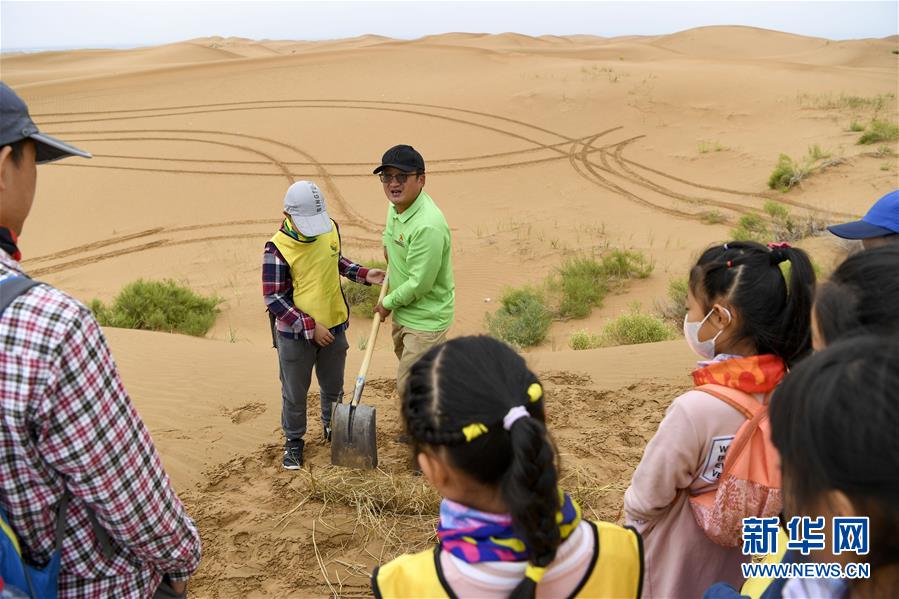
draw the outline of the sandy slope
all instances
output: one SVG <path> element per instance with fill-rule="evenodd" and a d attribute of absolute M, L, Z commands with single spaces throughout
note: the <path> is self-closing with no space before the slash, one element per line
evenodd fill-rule
<path fill-rule="evenodd" d="M 682 342 L 574 353 L 566 349 L 571 330 L 596 330 L 636 300 L 648 310 L 707 244 L 724 241 L 733 222 L 773 198 L 830 222 L 863 213 L 874 199 L 897 186 L 896 143 L 879 149 L 859 145 L 847 125 L 875 117 L 874 107 L 837 101 L 841 94 L 869 98 L 888 93 L 875 116 L 896 120 L 896 39 L 835 42 L 743 27 L 712 27 L 667 36 L 614 38 L 452 34 L 404 42 L 373 36 L 319 43 L 207 38 L 153 48 L 11 55 L 0 58 L 4 80 L 26 97 L 41 128 L 95 152 L 93 161 L 71 160 L 41 168 L 37 201 L 22 240 L 26 269 L 84 299 L 112 297 L 124 284 L 138 277 L 173 278 L 224 298 L 223 311 L 208 340 L 119 330 L 107 331 L 129 388 L 156 438 L 172 477 L 202 525 L 207 556 L 195 586 L 198 596 L 322 595 L 328 592 L 315 549 L 335 585 L 339 575 L 350 595 L 361 592 L 365 570 L 400 547 L 350 533 L 355 511 L 310 499 L 284 519 L 309 493 L 309 480 L 279 471 L 277 370 L 259 292 L 259 261 L 262 244 L 276 228 L 283 192 L 291 181 L 309 177 L 319 182 L 341 227 L 347 256 L 362 262 L 377 256 L 386 203 L 370 171 L 388 145 L 410 142 L 423 152 L 429 167 L 427 189 L 445 212 L 453 230 L 457 296 L 456 335 L 483 331 L 483 318 L 507 286 L 539 281 L 571 253 L 623 248 L 642 250 L 656 265 L 652 276 L 612 295 L 586 320 L 555 323 L 547 342 L 527 356 L 550 384 L 551 420 L 566 461 L 611 484 L 590 506 L 601 516 L 615 519 L 625 483 L 666 403 L 686 384 L 691 359 Z M 388 381 L 395 362 L 384 336 L 378 344 L 370 393 L 379 410 L 384 470 L 405 477 L 405 450 L 395 442 L 398 424 Z M 846 160 L 784 195 L 767 191 L 766 180 L 781 151 L 798 158 L 814 143 Z M 803 242 L 826 270 L 840 254 L 837 244 L 825 236 Z M 355 370 L 369 322 L 353 319 L 349 373 Z M 414 528 L 413 544 L 428 541 L 428 524 L 387 514 L 384 519 Z M 327 449 L 312 436 L 308 453 L 314 470 L 327 464 Z M 704 225 L 701 215 L 713 211 L 724 217 L 723 224 Z"/>

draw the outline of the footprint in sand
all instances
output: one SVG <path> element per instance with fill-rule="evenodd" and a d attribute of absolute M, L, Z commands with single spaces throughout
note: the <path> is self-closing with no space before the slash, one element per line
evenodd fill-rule
<path fill-rule="evenodd" d="M 251 402 L 232 410 L 226 408 L 222 408 L 222 413 L 230 418 L 233 423 L 237 424 L 241 424 L 257 417 L 265 412 L 266 408 L 264 404 L 260 402 Z"/>

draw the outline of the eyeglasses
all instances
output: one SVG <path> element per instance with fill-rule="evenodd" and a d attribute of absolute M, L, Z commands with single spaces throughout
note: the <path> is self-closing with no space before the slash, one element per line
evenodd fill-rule
<path fill-rule="evenodd" d="M 383 173 L 379 173 L 378 177 L 382 183 L 389 184 L 393 178 L 400 185 L 404 184 L 409 177 L 417 177 L 419 173 L 399 173 L 394 175 Z"/>

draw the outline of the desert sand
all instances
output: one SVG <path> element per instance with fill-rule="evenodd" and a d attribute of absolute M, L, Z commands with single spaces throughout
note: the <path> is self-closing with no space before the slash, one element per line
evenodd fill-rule
<path fill-rule="evenodd" d="M 128 391 L 148 425 L 172 480 L 202 530 L 205 558 L 191 585 L 193 597 L 366 596 L 371 567 L 431 540 L 434 521 L 387 509 L 379 536 L 360 524 L 361 508 L 322 499 L 315 477 L 331 472 L 328 449 L 313 425 L 307 438 L 307 472 L 281 471 L 277 366 L 260 291 L 260 251 L 277 226 L 284 192 L 292 181 L 311 178 L 324 189 L 331 214 L 341 225 L 345 255 L 361 263 L 378 257 L 386 201 L 371 171 L 389 145 L 408 143 L 420 150 L 428 164 L 427 190 L 443 210 L 453 231 L 457 318 L 450 335 L 479 333 L 505 287 L 541 280 L 569 255 L 617 248 L 640 250 L 655 264 L 652 275 L 611 296 L 588 319 L 554 323 L 548 341 L 525 355 L 546 383 L 549 420 L 569 475 L 595 481 L 588 514 L 615 521 L 630 475 L 669 402 L 688 385 L 694 358 L 682 341 L 574 352 L 566 344 L 572 330 L 598 328 L 637 301 L 647 310 L 665 294 L 670 278 L 684 275 L 700 250 L 726 238 L 737 218 L 776 198 L 798 215 L 837 222 L 862 215 L 876 198 L 897 187 L 897 143 L 860 147 L 848 123 L 872 119 L 874 108 L 839 101 L 840 96 L 886 96 L 877 116 L 896 122 L 897 39 L 834 41 L 742 27 L 711 27 L 664 36 L 616 38 L 449 34 L 404 42 L 375 36 L 317 43 L 208 38 L 149 48 L 2 55 L 2 78 L 24 97 L 41 129 L 95 153 L 92 161 L 76 159 L 41 167 L 35 206 L 21 238 L 25 269 L 80 298 L 108 300 L 135 278 L 172 278 L 225 299 L 216 325 L 205 339 L 140 331 L 106 329 Z M 394 357 L 382 332 L 364 400 L 378 406 L 381 477 L 415 482 L 408 473 L 393 389 Z M 799 158 L 815 143 L 843 161 L 811 176 L 787 193 L 771 192 L 765 184 L 780 152 Z M 799 242 L 827 272 L 844 248 L 827 234 Z M 361 358 L 369 320 L 352 318 L 347 391 Z M 704 224 L 709 211 L 717 212 L 725 222 Z M 310 424 L 318 408 L 315 390 L 310 399 Z"/>

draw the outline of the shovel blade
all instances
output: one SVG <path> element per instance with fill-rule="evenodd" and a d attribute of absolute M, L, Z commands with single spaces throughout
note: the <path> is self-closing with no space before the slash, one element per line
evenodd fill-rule
<path fill-rule="evenodd" d="M 378 464 L 376 430 L 376 408 L 367 405 L 335 404 L 332 418 L 331 461 L 333 465 L 359 469 L 371 469 L 376 468 Z"/>

